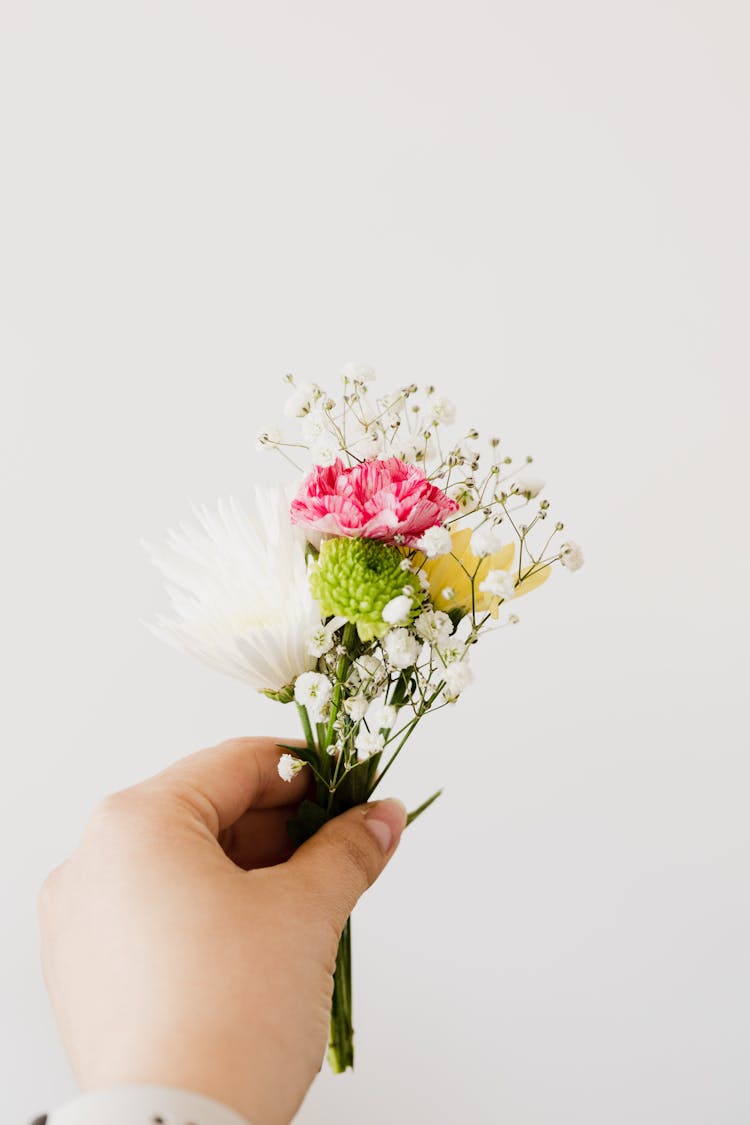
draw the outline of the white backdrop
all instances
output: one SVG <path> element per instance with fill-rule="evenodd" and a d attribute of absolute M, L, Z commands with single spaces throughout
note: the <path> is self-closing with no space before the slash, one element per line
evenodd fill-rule
<path fill-rule="evenodd" d="M 739 1125 L 748 1121 L 748 737 L 740 694 L 747 681 L 747 407 L 749 8 L 741 0 L 395 3 L 132 0 L 126 4 L 1 0 L 0 22 L 0 368 L 2 372 L 3 680 L 1 1051 L 4 1121 L 22 1121 L 74 1090 L 38 975 L 35 897 L 42 876 L 72 848 L 94 801 L 197 747 L 237 733 L 294 733 L 293 715 L 158 644 L 140 624 L 164 601 L 138 543 L 188 515 L 189 502 L 246 492 L 275 466 L 254 453 L 254 433 L 281 412 L 283 373 L 326 381 L 349 359 L 373 362 L 384 385 L 430 380 L 460 403 L 460 419 L 535 455 L 553 501 L 589 561 L 518 605 L 522 624 L 483 646 L 476 684 L 462 705 L 426 727 L 392 778 L 391 791 L 414 803 L 445 781 L 444 798 L 405 839 L 399 855 L 354 919 L 359 1067 L 353 1078 L 320 1077 L 298 1119 L 303 1125 L 460 1120 L 485 1125 Z"/>

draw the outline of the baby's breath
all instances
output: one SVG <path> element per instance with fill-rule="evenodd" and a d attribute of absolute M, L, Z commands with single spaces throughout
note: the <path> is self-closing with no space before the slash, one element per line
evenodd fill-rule
<path fill-rule="evenodd" d="M 374 391 L 374 370 L 366 363 L 348 363 L 342 368 L 337 391 L 287 375 L 287 434 L 270 425 L 258 438 L 259 447 L 284 455 L 302 471 L 308 466 L 342 464 L 346 469 L 373 459 L 397 458 L 420 467 L 430 483 L 456 502 L 457 509 L 408 548 L 395 533 L 389 551 L 399 551 L 402 557 L 385 585 L 379 572 L 377 590 L 367 588 L 367 568 L 356 578 L 328 579 L 320 560 L 312 565 L 313 587 L 322 605 L 324 621 L 307 637 L 307 652 L 316 656 L 319 680 L 307 675 L 296 695 L 310 709 L 319 733 L 328 731 L 321 746 L 332 759 L 331 794 L 352 770 L 385 753 L 391 756 L 370 788 L 372 792 L 422 718 L 454 703 L 469 687 L 472 677 L 467 654 L 486 634 L 519 621 L 505 606 L 543 582 L 556 562 L 573 572 L 584 563 L 581 548 L 572 541 L 556 545 L 563 523 L 547 524 L 550 508 L 543 479 L 534 472 L 532 455 L 513 458 L 497 434 L 484 439 L 474 425 L 453 434 L 457 406 L 434 386 L 408 382 L 386 393 Z"/>

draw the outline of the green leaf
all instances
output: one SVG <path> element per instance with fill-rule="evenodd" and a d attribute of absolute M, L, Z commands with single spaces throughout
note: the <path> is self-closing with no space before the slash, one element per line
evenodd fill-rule
<path fill-rule="evenodd" d="M 324 808 L 309 800 L 305 800 L 299 806 L 296 817 L 287 821 L 286 825 L 288 834 L 295 846 L 299 846 L 312 836 L 329 818 Z"/>
<path fill-rule="evenodd" d="M 313 767 L 318 768 L 318 755 L 316 750 L 309 748 L 306 744 L 298 745 L 292 745 L 277 743 L 277 747 L 281 750 L 287 751 Z"/>
<path fill-rule="evenodd" d="M 416 809 L 407 815 L 407 826 L 411 824 L 415 820 L 442 794 L 443 790 L 439 789 Z"/>
<path fill-rule="evenodd" d="M 458 626 L 466 613 L 462 608 L 453 608 L 448 610 L 448 614 L 454 627 L 454 631 Z"/>
<path fill-rule="evenodd" d="M 365 802 L 371 787 L 371 780 L 374 776 L 382 755 L 382 751 L 358 763 L 346 772 L 338 786 L 334 797 L 333 810 L 336 815 L 350 808 Z"/>

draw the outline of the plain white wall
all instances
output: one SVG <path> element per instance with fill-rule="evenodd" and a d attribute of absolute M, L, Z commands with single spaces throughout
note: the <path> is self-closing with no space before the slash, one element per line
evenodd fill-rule
<path fill-rule="evenodd" d="M 429 2 L 131 0 L 127 4 L 1 0 L 0 12 L 0 368 L 2 372 L 3 681 L 1 1044 L 3 1120 L 21 1122 L 74 1090 L 37 972 L 36 891 L 45 873 L 72 848 L 94 801 L 197 747 L 240 732 L 294 733 L 293 715 L 158 644 L 140 625 L 164 600 L 138 544 L 187 515 L 189 502 L 246 492 L 276 467 L 253 453 L 255 431 L 281 411 L 283 373 L 326 380 L 349 358 L 373 362 L 384 385 L 430 380 L 460 402 L 460 419 L 536 455 L 557 511 L 587 550 L 587 569 L 557 578 L 518 607 L 523 622 L 478 653 L 478 681 L 463 704 L 425 728 L 392 778 L 391 790 L 413 803 L 445 782 L 445 797 L 417 827 L 355 917 L 355 995 L 359 1061 L 356 1077 L 321 1076 L 298 1119 L 303 1125 L 460 1120 L 486 1125 L 739 1125 L 750 1119 L 748 933 L 747 587 L 746 438 L 748 395 L 748 6 L 738 0 Z"/>

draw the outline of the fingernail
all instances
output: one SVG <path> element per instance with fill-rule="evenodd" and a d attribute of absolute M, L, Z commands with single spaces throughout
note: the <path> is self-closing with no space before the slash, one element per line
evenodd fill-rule
<path fill-rule="evenodd" d="M 365 819 L 365 825 L 378 842 L 383 852 L 387 853 L 397 842 L 405 826 L 408 814 L 405 805 L 399 800 L 395 798 L 387 798 L 370 807 Z"/>

